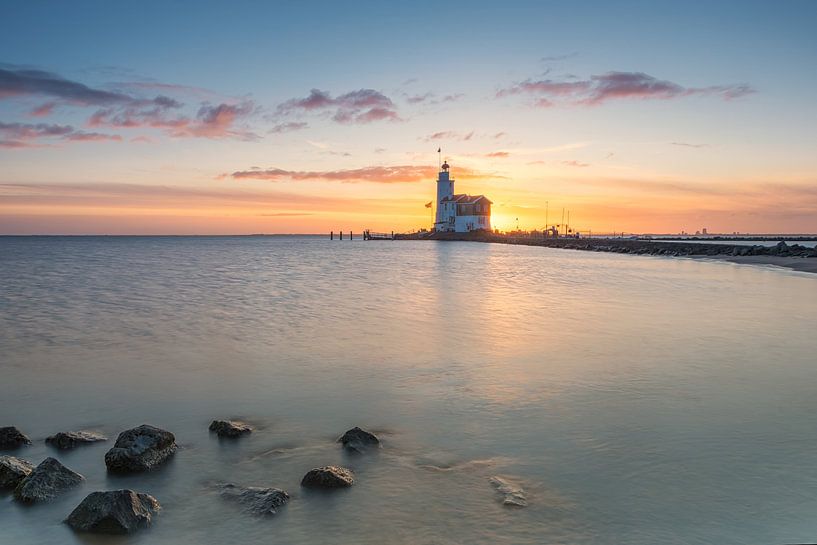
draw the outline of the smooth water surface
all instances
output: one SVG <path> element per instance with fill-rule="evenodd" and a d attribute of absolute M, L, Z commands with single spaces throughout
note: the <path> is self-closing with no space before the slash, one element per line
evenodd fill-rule
<path fill-rule="evenodd" d="M 817 275 L 726 263 L 477 243 L 332 241 L 307 237 L 0 237 L 0 425 L 17 425 L 35 441 L 16 453 L 37 463 L 50 454 L 88 478 L 86 484 L 48 504 L 25 507 L 0 495 L 0 542 L 18 545 L 58 543 L 221 544 L 225 543 L 450 544 L 721 544 L 810 542 L 817 538 Z M 174 431 L 181 448 L 172 461 L 148 475 L 107 476 L 102 457 L 113 441 L 63 453 L 43 444 L 47 435 L 69 429 L 98 429 L 111 436 L 145 422 Z M 76 536 L 61 521 L 90 491 L 128 487 L 155 495 L 164 506 L 152 529 L 126 538 Z M 217 497 L 214 482 L 286 488 L 294 499 L 275 516 L 257 519 Z M 327 494 L 300 490 L 299 480 L 309 468 L 340 463 L 354 469 L 358 481 L 351 489 Z M 355 424 L 379 432 L 384 444 L 380 452 L 355 457 L 342 454 L 334 439 Z M 221 443 L 206 430 L 211 418 L 242 417 L 259 428 L 249 438 Z M 528 508 L 507 508 L 489 480 L 499 475 L 527 491 Z"/>

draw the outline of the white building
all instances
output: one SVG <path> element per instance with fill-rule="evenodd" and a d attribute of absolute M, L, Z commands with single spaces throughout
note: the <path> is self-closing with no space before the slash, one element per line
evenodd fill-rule
<path fill-rule="evenodd" d="M 439 231 L 467 232 L 482 229 L 491 230 L 490 218 L 492 202 L 483 195 L 474 196 L 463 194 L 454 194 L 454 180 L 450 178 L 449 171 L 450 167 L 446 161 L 441 167 L 437 181 L 437 205 L 434 230 Z"/>

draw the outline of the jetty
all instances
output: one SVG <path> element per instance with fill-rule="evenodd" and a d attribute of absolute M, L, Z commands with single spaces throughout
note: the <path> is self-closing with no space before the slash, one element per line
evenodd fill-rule
<path fill-rule="evenodd" d="M 363 230 L 363 236 L 364 240 L 395 240 L 395 234 L 393 231 L 390 233 L 382 233 L 372 232 L 369 230 Z"/>
<path fill-rule="evenodd" d="M 469 241 L 474 242 L 512 244 L 589 251 L 644 255 L 707 257 L 727 256 L 731 257 L 752 256 L 793 257 L 817 258 L 817 249 L 797 244 L 788 244 L 782 241 L 772 246 L 737 244 L 724 241 L 717 243 L 693 242 L 677 239 L 672 241 L 631 238 L 606 238 L 546 237 L 541 233 L 514 233 L 508 234 L 486 231 L 472 231 L 467 233 L 445 232 L 399 234 L 394 237 L 398 240 Z"/>

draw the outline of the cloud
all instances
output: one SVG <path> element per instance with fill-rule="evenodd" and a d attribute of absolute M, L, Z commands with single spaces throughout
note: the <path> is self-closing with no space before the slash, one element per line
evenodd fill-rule
<path fill-rule="evenodd" d="M 400 121 L 395 105 L 391 99 L 378 91 L 371 89 L 361 89 L 349 92 L 333 98 L 328 92 L 317 89 L 312 89 L 307 97 L 289 100 L 279 105 L 276 111 L 279 116 L 286 116 L 299 113 L 329 112 L 335 122 L 343 124 L 365 124 L 377 121 Z"/>
<path fill-rule="evenodd" d="M 273 168 L 262 170 L 245 170 L 219 176 L 219 178 L 230 177 L 237 180 L 249 179 L 273 181 L 324 181 L 349 183 L 368 182 L 388 184 L 399 183 L 409 183 L 432 180 L 436 178 L 437 171 L 436 167 L 429 166 L 397 165 L 395 166 L 372 166 L 355 169 L 320 171 L 296 171 Z M 463 167 L 457 167 L 455 175 L 459 178 L 481 178 L 490 177 L 501 178 L 498 176 L 479 172 Z"/>
<path fill-rule="evenodd" d="M 493 158 L 506 158 L 510 156 L 510 153 L 505 151 L 495 151 L 497 152 L 493 152 L 486 154 L 486 157 Z"/>
<path fill-rule="evenodd" d="M 584 167 L 588 167 L 591 165 L 588 163 L 584 163 L 574 160 L 564 160 L 566 161 L 562 161 L 562 164 L 566 166 L 583 168 Z"/>
<path fill-rule="evenodd" d="M 434 93 L 428 92 L 424 94 L 410 95 L 406 97 L 406 101 L 410 104 L 414 105 L 415 104 L 427 103 L 433 105 L 455 102 L 466 96 L 462 93 L 450 94 L 439 97 Z"/>
<path fill-rule="evenodd" d="M 29 115 L 33 117 L 46 117 L 52 114 L 56 105 L 54 102 L 49 102 L 41 105 L 35 108 L 29 112 Z"/>
<path fill-rule="evenodd" d="M 439 131 L 429 135 L 424 138 L 425 141 L 447 140 L 470 141 L 474 137 L 475 133 L 474 131 L 463 133 L 452 131 Z"/>
<path fill-rule="evenodd" d="M 78 131 L 69 125 L 64 125 L 40 123 L 36 124 L 16 123 L 8 123 L 0 122 L 0 147 L 9 149 L 35 147 L 46 145 L 43 141 L 47 143 L 55 140 L 80 142 L 97 141 L 121 141 L 121 137 L 117 135 Z"/>
<path fill-rule="evenodd" d="M 107 134 L 95 132 L 87 132 L 77 131 L 65 136 L 65 140 L 86 142 L 95 141 L 122 141 L 121 136 L 114 134 Z"/>
<path fill-rule="evenodd" d="M 578 52 L 572 52 L 570 53 L 557 55 L 545 56 L 540 59 L 543 62 L 553 62 L 566 60 L 578 56 Z"/>
<path fill-rule="evenodd" d="M 250 115 L 256 110 L 255 104 L 248 99 L 238 104 L 223 103 L 216 105 L 202 104 L 194 117 L 180 114 L 170 114 L 165 106 L 159 106 L 146 108 L 132 107 L 117 109 L 102 109 L 94 113 L 88 120 L 88 127 L 143 128 L 151 128 L 163 130 L 170 136 L 176 138 L 188 137 L 217 139 L 224 138 L 236 138 L 244 140 L 255 140 L 260 137 L 250 131 L 236 127 L 237 121 Z"/>
<path fill-rule="evenodd" d="M 314 215 L 313 213 L 301 212 L 280 212 L 276 213 L 265 213 L 259 214 L 259 216 L 266 217 L 290 217 L 309 216 Z"/>
<path fill-rule="evenodd" d="M 430 100 L 434 96 L 433 93 L 428 92 L 422 95 L 418 95 L 408 96 L 405 100 L 410 104 L 418 104 Z"/>
<path fill-rule="evenodd" d="M 195 115 L 179 113 L 185 104 L 178 99 L 164 94 L 146 98 L 131 92 L 143 90 L 190 95 L 203 93 L 200 89 L 183 86 L 153 82 L 119 83 L 118 87 L 126 89 L 110 90 L 96 88 L 41 70 L 23 69 L 5 66 L 0 68 L 0 100 L 31 97 L 47 97 L 51 100 L 35 108 L 29 114 L 35 117 L 46 117 L 53 113 L 56 106 L 62 104 L 74 106 L 99 108 L 88 120 L 88 127 L 143 128 L 153 128 L 163 130 L 172 137 L 235 138 L 250 140 L 259 138 L 248 130 L 236 126 L 238 121 L 253 114 L 257 108 L 249 99 L 235 102 L 225 101 L 215 105 L 208 102 L 201 102 Z M 74 139 L 104 139 L 99 133 L 75 134 Z"/>
<path fill-rule="evenodd" d="M 304 122 L 287 122 L 276 125 L 269 130 L 268 133 L 273 134 L 283 133 L 295 131 L 304 129 L 308 127 L 308 123 Z"/>
<path fill-rule="evenodd" d="M 550 79 L 536 80 L 529 79 L 499 90 L 496 95 L 500 98 L 515 95 L 529 95 L 534 97 L 534 107 L 549 107 L 562 103 L 584 106 L 596 106 L 612 100 L 631 99 L 645 100 L 650 99 L 666 100 L 692 96 L 712 96 L 727 100 L 735 99 L 753 93 L 754 89 L 747 84 L 720 85 L 704 87 L 686 87 L 670 81 L 658 79 L 642 72 L 608 72 L 600 75 L 595 75 L 585 80 L 554 80 Z"/>
<path fill-rule="evenodd" d="M 707 144 L 697 144 L 682 142 L 672 142 L 669 144 L 676 146 L 695 148 L 701 148 L 706 147 L 709 145 Z"/>
<path fill-rule="evenodd" d="M 347 200 L 339 197 L 321 196 L 309 196 L 267 189 L 255 190 L 233 186 L 216 188 L 196 188 L 181 186 L 111 183 L 0 183 L 0 207 L 26 206 L 35 208 L 73 206 L 107 208 L 136 208 L 143 207 L 151 211 L 162 209 L 175 211 L 180 208 L 199 207 L 205 209 L 253 206 L 262 207 L 279 207 L 279 211 L 293 211 L 298 212 L 318 206 L 329 210 Z M 295 208 L 295 210 L 280 210 L 280 208 Z"/>
<path fill-rule="evenodd" d="M 89 87 L 81 83 L 68 80 L 55 74 L 39 70 L 21 69 L 8 69 L 0 68 L 0 99 L 18 96 L 43 96 L 52 97 L 71 104 L 92 106 L 132 103 L 133 98 L 124 94 Z"/>

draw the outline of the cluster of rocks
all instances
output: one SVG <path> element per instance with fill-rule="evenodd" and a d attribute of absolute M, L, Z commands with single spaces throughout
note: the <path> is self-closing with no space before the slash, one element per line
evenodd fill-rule
<path fill-rule="evenodd" d="M 510 244 L 540 246 L 556 248 L 641 255 L 686 256 L 767 256 L 817 258 L 817 248 L 811 248 L 798 244 L 787 244 L 784 240 L 773 246 L 754 245 L 748 246 L 725 242 L 712 244 L 698 242 L 632 239 L 570 238 L 541 238 L 541 236 L 519 236 L 498 234 L 484 231 L 475 231 L 470 233 L 440 233 L 431 238 L 439 240 L 452 240 L 501 243 Z"/>
<path fill-rule="evenodd" d="M 153 517 L 160 509 L 159 502 L 150 495 L 128 490 L 92 492 L 70 514 L 65 522 L 75 530 L 99 533 L 128 533 L 149 526 Z M 82 475 L 70 469 L 53 457 L 48 457 L 35 467 L 31 462 L 15 456 L 5 455 L 0 457 L 0 489 L 12 489 L 15 500 L 27 504 L 51 501 L 62 493 L 83 483 L 86 479 Z M 110 471 L 143 471 L 151 469 L 168 458 L 176 449 L 175 438 L 172 433 L 150 426 L 144 425 L 121 433 L 114 446 L 106 453 L 105 460 Z M 45 442 L 52 447 L 62 450 L 74 448 L 78 446 L 108 440 L 104 435 L 90 431 L 70 431 L 55 434 L 46 438 Z M 0 428 L 0 450 L 18 449 L 32 444 L 31 440 L 15 427 Z"/>
<path fill-rule="evenodd" d="M 76 531 L 99 533 L 130 533 L 149 526 L 161 507 L 157 499 L 150 495 L 126 489 L 120 490 L 91 492 L 70 514 L 64 521 Z M 50 456 L 35 467 L 31 462 L 14 456 L 0 456 L 0 488 L 13 490 L 15 499 L 24 503 L 45 502 L 53 499 L 63 492 L 84 482 L 85 478 Z M 169 431 L 145 424 L 122 432 L 104 458 L 108 472 L 125 473 L 151 471 L 167 461 L 177 450 L 175 436 Z M 237 503 L 254 515 L 272 515 L 291 498 L 286 490 L 222 483 L 218 486 L 221 497 Z M 334 489 L 352 486 L 355 480 L 353 472 L 347 468 L 331 465 L 311 469 L 302 477 L 301 486 L 313 489 Z M 362 453 L 380 446 L 380 440 L 368 431 L 355 427 L 342 435 L 337 441 L 350 453 Z M 68 449 L 84 444 L 108 440 L 96 432 L 78 431 L 58 433 L 46 439 L 46 443 L 58 449 Z M 208 429 L 220 437 L 233 439 L 252 433 L 252 427 L 242 422 L 227 420 L 213 420 Z M 15 427 L 0 428 L 0 450 L 17 449 L 31 444 L 31 440 Z"/>

